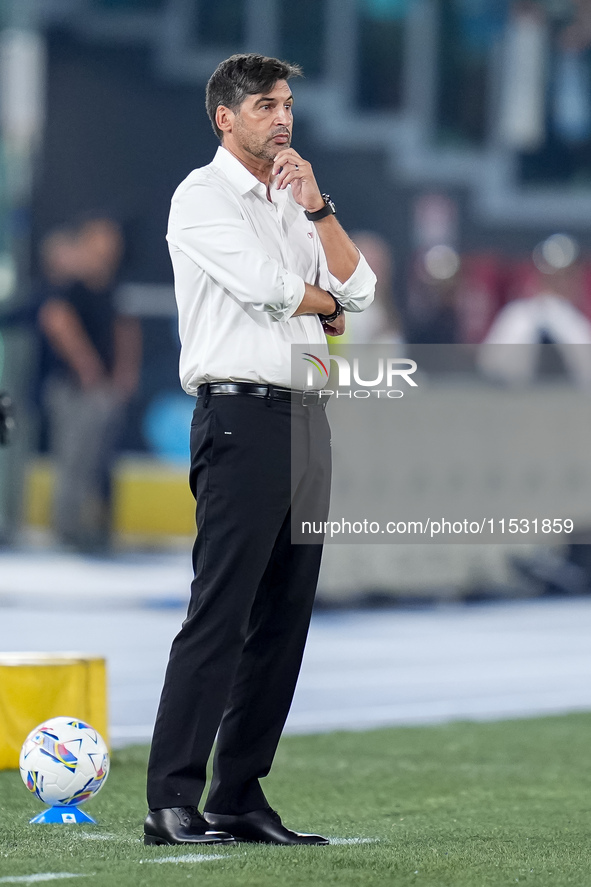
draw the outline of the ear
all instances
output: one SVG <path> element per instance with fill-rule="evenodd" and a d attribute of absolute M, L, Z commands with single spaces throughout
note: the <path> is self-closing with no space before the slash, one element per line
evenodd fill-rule
<path fill-rule="evenodd" d="M 217 107 L 215 117 L 218 128 L 224 133 L 232 131 L 235 114 L 228 108 L 222 105 Z"/>

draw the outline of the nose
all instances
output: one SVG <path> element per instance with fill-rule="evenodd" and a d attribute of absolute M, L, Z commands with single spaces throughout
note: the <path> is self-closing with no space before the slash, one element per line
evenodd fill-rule
<path fill-rule="evenodd" d="M 278 107 L 276 115 L 276 122 L 281 125 L 289 126 L 291 122 L 291 109 L 286 108 L 284 105 Z"/>

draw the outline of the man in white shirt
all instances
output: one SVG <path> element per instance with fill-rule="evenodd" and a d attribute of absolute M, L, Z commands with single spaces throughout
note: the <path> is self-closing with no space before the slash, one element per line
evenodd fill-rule
<path fill-rule="evenodd" d="M 333 201 L 320 193 L 310 164 L 291 147 L 293 97 L 287 80 L 301 73 L 299 67 L 250 53 L 231 57 L 219 65 L 207 85 L 206 108 L 221 145 L 210 165 L 193 171 L 178 188 L 172 200 L 168 239 L 175 277 L 181 339 L 180 375 L 183 388 L 198 398 L 191 430 L 191 488 L 196 498 L 198 534 L 193 551 L 194 578 L 187 618 L 173 644 L 154 733 L 148 775 L 148 813 L 144 841 L 149 844 L 216 843 L 234 839 L 281 844 L 327 844 L 327 839 L 288 830 L 265 798 L 258 779 L 268 774 L 289 709 L 301 663 L 320 566 L 322 536 L 307 544 L 291 544 L 291 519 L 295 510 L 312 510 L 318 520 L 327 516 L 330 475 L 330 436 L 320 392 L 292 384 L 291 351 L 295 343 L 328 367 L 327 333 L 339 336 L 344 330 L 344 311 L 362 311 L 373 299 L 375 275 L 335 218 Z M 206 780 L 206 765 L 217 733 L 212 779 L 203 817 L 197 809 Z"/>

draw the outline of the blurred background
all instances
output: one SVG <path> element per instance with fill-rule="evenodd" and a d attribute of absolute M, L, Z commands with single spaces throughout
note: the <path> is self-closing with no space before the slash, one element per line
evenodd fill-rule
<path fill-rule="evenodd" d="M 164 236 L 171 193 L 191 169 L 209 162 L 217 145 L 204 109 L 204 85 L 217 63 L 234 51 L 258 51 L 301 63 L 306 78 L 296 83 L 296 149 L 312 159 L 320 185 L 337 199 L 340 220 L 357 240 L 379 276 L 377 306 L 350 328 L 347 341 L 427 343 L 532 342 L 591 343 L 591 7 L 581 0 L 247 0 L 3 0 L 0 23 L 0 390 L 11 396 L 16 423 L 11 446 L 0 449 L 0 539 L 6 544 L 58 545 L 60 550 L 98 553 L 134 547 L 169 548 L 193 533 L 193 506 L 186 487 L 187 425 L 193 404 L 178 385 L 178 348 L 171 269 Z M 90 463 L 77 464 L 77 451 L 90 449 L 96 443 Z M 62 438 L 75 419 L 78 446 Z M 441 554 L 424 586 L 441 576 Z M 403 593 L 407 575 L 396 568 L 397 592 Z"/>
<path fill-rule="evenodd" d="M 5 650 L 72 648 L 107 652 L 114 671 L 115 739 L 148 738 L 169 642 L 180 615 L 161 616 L 160 608 L 184 606 L 189 590 L 193 505 L 186 480 L 191 399 L 180 390 L 174 295 L 165 234 L 171 194 L 190 170 L 209 162 L 218 146 L 204 109 L 204 86 L 218 62 L 238 50 L 275 55 L 303 65 L 306 79 L 295 82 L 295 148 L 313 163 L 321 188 L 335 198 L 341 223 L 351 232 L 378 275 L 378 296 L 373 311 L 352 321 L 347 342 L 465 344 L 494 343 L 591 344 L 591 5 L 585 0 L 159 0 L 4 0 L 0 6 L 0 392 L 11 441 L 0 449 L 0 604 L 4 608 L 2 646 Z M 373 665 L 359 685 L 362 696 L 373 687 L 373 707 L 357 717 L 356 725 L 417 719 L 543 711 L 591 705 L 581 630 L 589 613 L 562 606 L 539 614 L 527 674 L 539 674 L 541 696 L 526 680 L 517 696 L 510 650 L 531 624 L 531 611 L 508 610 L 491 621 L 467 615 L 391 623 L 316 617 L 311 657 L 313 693 L 327 667 L 336 674 L 358 657 L 395 657 L 376 685 Z M 319 598 L 320 606 L 450 601 L 589 595 L 591 571 L 588 545 L 522 546 L 519 563 L 511 546 L 386 546 L 327 551 Z M 310 704 L 296 701 L 294 730 L 349 724 L 345 703 L 330 720 L 322 692 Z M 487 695 L 473 670 L 475 647 L 484 650 L 491 641 L 489 667 L 508 682 Z M 418 706 L 394 680 L 401 664 L 410 669 L 416 652 L 415 692 L 424 679 L 426 706 Z M 447 672 L 446 704 L 431 681 L 465 642 L 465 657 Z M 554 662 L 561 661 L 564 684 L 556 683 Z M 548 654 L 548 636 L 555 628 L 554 660 Z M 137 605 L 149 605 L 138 631 Z M 563 657 L 579 649 L 569 668 Z M 417 654 L 430 649 L 430 666 Z M 385 682 L 392 697 L 384 707 Z"/>

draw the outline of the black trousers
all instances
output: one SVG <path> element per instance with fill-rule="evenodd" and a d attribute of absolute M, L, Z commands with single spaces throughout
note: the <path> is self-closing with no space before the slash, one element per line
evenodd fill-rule
<path fill-rule="evenodd" d="M 322 537 L 313 544 L 291 544 L 291 520 L 294 513 L 303 519 L 326 520 L 330 485 L 330 433 L 323 406 L 305 406 L 241 395 L 198 397 L 191 430 L 191 487 L 197 503 L 197 536 L 193 552 L 194 577 L 187 617 L 173 643 L 155 727 L 148 771 L 148 804 L 151 809 L 199 804 L 206 780 L 206 766 L 217 734 L 212 781 L 205 807 L 209 812 L 239 814 L 269 806 L 258 780 L 268 774 L 293 696 L 305 645 L 321 559 Z"/>

